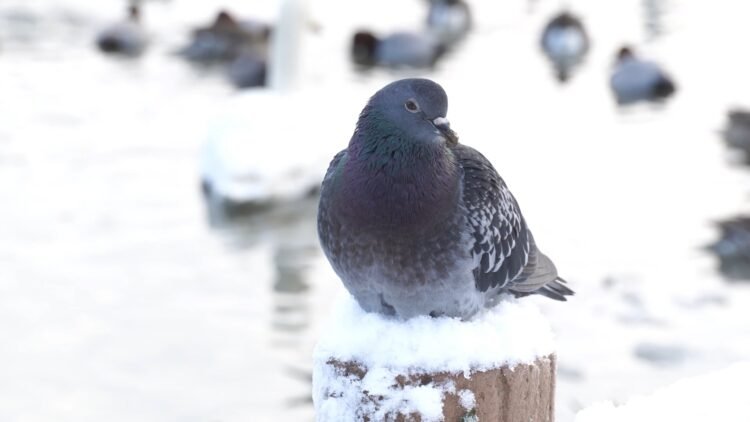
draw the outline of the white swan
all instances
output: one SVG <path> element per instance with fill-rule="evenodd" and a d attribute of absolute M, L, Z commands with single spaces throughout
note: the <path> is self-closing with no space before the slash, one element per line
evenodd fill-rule
<path fill-rule="evenodd" d="M 203 186 L 208 198 L 214 204 L 263 204 L 297 199 L 318 188 L 331 157 L 350 134 L 350 125 L 346 123 L 342 126 L 336 122 L 348 120 L 335 117 L 348 112 L 351 119 L 355 118 L 359 106 L 347 107 L 353 101 L 364 102 L 366 97 L 361 98 L 340 90 L 327 90 L 323 87 L 298 89 L 298 80 L 301 63 L 302 32 L 306 25 L 306 0 L 282 0 L 278 22 L 271 36 L 268 76 L 269 88 L 256 89 L 241 93 L 231 99 L 226 108 L 210 126 L 208 136 L 201 152 L 200 169 Z"/>

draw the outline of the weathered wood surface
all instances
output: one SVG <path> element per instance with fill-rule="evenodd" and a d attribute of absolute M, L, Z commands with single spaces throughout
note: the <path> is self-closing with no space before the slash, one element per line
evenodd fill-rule
<path fill-rule="evenodd" d="M 556 358 L 554 354 L 539 359 L 533 364 L 519 364 L 512 368 L 505 366 L 493 370 L 474 372 L 467 378 L 462 374 L 436 373 L 419 373 L 408 375 L 397 375 L 393 381 L 393 388 L 397 391 L 406 387 L 453 385 L 452 392 L 446 392 L 443 398 L 443 420 L 449 422 L 469 422 L 473 421 L 490 422 L 554 422 L 554 403 Z M 357 363 L 329 361 L 327 365 L 332 365 L 341 376 L 357 378 L 362 381 L 368 371 Z M 382 420 L 402 422 L 422 422 L 423 418 L 420 414 L 387 413 Z M 467 409 L 461 405 L 458 392 L 469 390 L 474 393 L 475 403 L 473 408 Z M 374 403 L 376 407 L 388 397 L 371 395 L 366 391 L 359 391 L 361 403 Z M 364 421 L 375 422 L 372 417 L 365 417 Z"/>

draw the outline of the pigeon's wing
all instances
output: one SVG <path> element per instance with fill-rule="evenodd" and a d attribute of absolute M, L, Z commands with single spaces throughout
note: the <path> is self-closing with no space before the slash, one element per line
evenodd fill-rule
<path fill-rule="evenodd" d="M 343 150 L 334 156 L 323 179 L 323 183 L 320 189 L 320 201 L 318 204 L 318 235 L 325 250 L 330 241 L 331 219 L 328 208 L 328 200 L 333 189 L 332 184 L 337 182 L 336 174 L 342 170 L 343 163 L 346 159 L 346 150 Z"/>
<path fill-rule="evenodd" d="M 323 181 L 324 186 L 328 182 L 339 169 L 340 165 L 346 156 L 347 150 L 345 149 L 336 154 L 330 163 Z"/>
<path fill-rule="evenodd" d="M 516 201 L 500 176 L 488 160 L 479 152 L 469 147 L 459 144 L 452 148 L 463 171 L 463 202 L 468 214 L 468 221 L 473 239 L 472 255 L 476 264 L 474 271 L 477 290 L 486 291 L 491 288 L 507 286 L 522 273 L 529 260 L 532 245 L 529 233 Z"/>
<path fill-rule="evenodd" d="M 468 221 L 473 239 L 471 254 L 475 262 L 474 275 L 476 288 L 483 292 L 493 288 L 506 288 L 518 296 L 537 293 L 559 300 L 565 300 L 564 296 L 574 293 L 563 285 L 564 281 L 558 278 L 554 264 L 537 249 L 532 234 L 528 229 L 516 201 L 500 176 L 488 160 L 477 151 L 469 147 L 460 144 L 452 148 L 463 170 L 463 203 L 468 213 Z"/>

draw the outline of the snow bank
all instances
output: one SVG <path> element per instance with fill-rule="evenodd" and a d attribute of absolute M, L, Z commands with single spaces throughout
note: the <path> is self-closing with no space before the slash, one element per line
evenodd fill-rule
<path fill-rule="evenodd" d="M 616 406 L 610 402 L 594 405 L 578 413 L 575 422 L 597 422 L 601 421 L 616 422 L 643 421 L 643 422 L 672 420 L 685 422 L 700 421 L 744 422 L 750 420 L 750 402 L 747 398 L 747 388 L 750 377 L 750 362 L 736 364 L 719 371 L 700 376 L 685 379 L 660 390 L 649 396 L 634 398 L 624 405 Z"/>
<path fill-rule="evenodd" d="M 352 297 L 347 295 L 337 306 L 314 351 L 313 398 L 318 420 L 359 420 L 365 415 L 371 415 L 377 420 L 393 412 L 421 414 L 424 420 L 440 420 L 442 416 L 442 402 L 446 393 L 458 394 L 461 405 L 470 410 L 474 402 L 473 393 L 467 390 L 457 391 L 452 382 L 430 382 L 425 385 L 393 385 L 398 376 L 424 373 L 461 373 L 468 378 L 472 372 L 492 370 L 506 365 L 513 367 L 518 364 L 531 363 L 554 352 L 554 339 L 549 323 L 532 303 L 510 299 L 480 314 L 468 322 L 446 317 L 439 318 L 419 317 L 404 321 L 364 312 Z M 367 372 L 363 376 L 350 373 L 340 366 L 328 364 L 333 361 L 340 363 L 355 363 Z M 380 403 L 362 403 L 361 391 L 384 398 Z"/>

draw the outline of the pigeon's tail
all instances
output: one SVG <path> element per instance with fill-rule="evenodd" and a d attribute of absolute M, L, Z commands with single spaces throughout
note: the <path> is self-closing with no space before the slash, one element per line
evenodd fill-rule
<path fill-rule="evenodd" d="M 97 42 L 99 49 L 103 52 L 110 53 L 119 52 L 125 49 L 121 41 L 116 38 L 111 36 L 105 36 L 101 38 Z"/>
<path fill-rule="evenodd" d="M 539 294 L 548 298 L 561 301 L 567 301 L 566 296 L 575 295 L 573 291 L 565 285 L 566 281 L 557 275 L 557 269 L 549 258 L 537 250 L 535 254 L 530 256 L 530 261 L 536 261 L 527 266 L 526 270 L 522 273 L 523 281 L 513 285 L 510 289 L 516 297 L 521 297 L 533 294 Z"/>
<path fill-rule="evenodd" d="M 658 98 L 664 98 L 668 97 L 673 94 L 676 90 L 676 86 L 671 80 L 666 77 L 661 77 L 657 83 L 654 87 L 653 91 L 653 95 Z"/>
<path fill-rule="evenodd" d="M 558 82 L 562 83 L 566 83 L 569 79 L 571 75 L 571 70 L 569 66 L 565 65 L 555 66 L 555 72 Z"/>
<path fill-rule="evenodd" d="M 571 296 L 575 294 L 572 290 L 565 285 L 567 283 L 563 278 L 558 277 L 538 290 L 533 293 L 539 294 L 548 298 L 560 301 L 567 301 L 566 296 Z"/>

